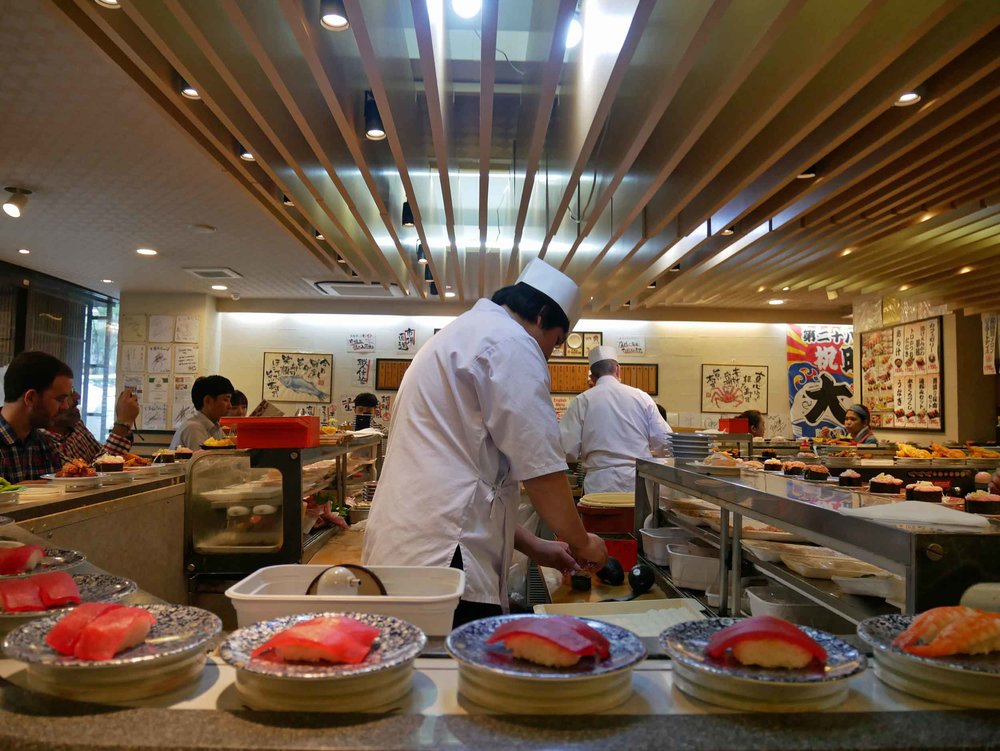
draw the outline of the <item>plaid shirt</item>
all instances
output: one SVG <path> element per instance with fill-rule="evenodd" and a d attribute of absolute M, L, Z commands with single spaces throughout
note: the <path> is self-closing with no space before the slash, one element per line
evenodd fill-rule
<path fill-rule="evenodd" d="M 61 435 L 45 430 L 39 431 L 57 448 L 63 459 L 67 462 L 78 458 L 90 463 L 104 453 L 119 455 L 129 452 L 132 448 L 133 442 L 131 434 L 123 437 L 111 432 L 103 448 L 81 420 L 71 432 L 65 435 Z"/>
<path fill-rule="evenodd" d="M 56 448 L 39 430 L 32 431 L 25 440 L 19 439 L 7 421 L 0 414 L 0 475 L 9 482 L 16 484 L 24 480 L 37 479 L 44 474 L 57 472 L 62 466 L 63 461 Z"/>

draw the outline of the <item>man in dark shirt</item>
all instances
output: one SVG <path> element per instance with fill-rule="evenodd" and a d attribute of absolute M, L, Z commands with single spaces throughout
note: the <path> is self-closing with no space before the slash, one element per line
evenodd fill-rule
<path fill-rule="evenodd" d="M 73 372 L 65 363 L 45 352 L 22 352 L 12 360 L 4 376 L 4 403 L 0 412 L 0 475 L 12 483 L 39 478 L 42 474 L 58 472 L 63 463 L 56 447 L 42 434 L 41 429 L 48 427 L 57 416 L 69 408 L 73 392 Z"/>

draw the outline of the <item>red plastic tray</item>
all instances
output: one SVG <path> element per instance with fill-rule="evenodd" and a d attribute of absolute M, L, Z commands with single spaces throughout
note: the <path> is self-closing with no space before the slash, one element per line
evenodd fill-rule
<path fill-rule="evenodd" d="M 320 422 L 319 416 L 298 416 L 294 417 L 228 417 L 220 419 L 220 424 L 236 428 L 237 448 L 305 448 L 319 446 Z"/>

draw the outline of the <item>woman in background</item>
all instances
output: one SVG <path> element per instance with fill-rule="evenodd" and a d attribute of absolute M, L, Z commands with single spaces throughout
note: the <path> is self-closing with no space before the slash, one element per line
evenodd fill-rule
<path fill-rule="evenodd" d="M 747 419 L 749 424 L 749 432 L 755 438 L 763 438 L 765 434 L 765 425 L 762 413 L 757 410 L 747 410 L 738 415 L 737 418 Z"/>
<path fill-rule="evenodd" d="M 877 444 L 878 440 L 869 426 L 870 418 L 870 413 L 867 407 L 861 404 L 853 404 L 847 410 L 844 424 L 850 438 L 858 444 Z"/>
<path fill-rule="evenodd" d="M 246 395 L 241 391 L 235 390 L 232 395 L 230 408 L 226 416 L 231 417 L 246 417 L 248 409 L 248 401 Z"/>

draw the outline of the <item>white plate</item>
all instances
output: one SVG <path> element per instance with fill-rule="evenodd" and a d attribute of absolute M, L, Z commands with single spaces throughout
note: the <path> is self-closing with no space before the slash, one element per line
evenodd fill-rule
<path fill-rule="evenodd" d="M 831 580 L 844 592 L 850 594 L 875 597 L 886 599 L 901 599 L 905 597 L 905 591 L 903 578 L 893 575 L 887 576 L 874 576 L 852 577 L 832 576 Z"/>
<path fill-rule="evenodd" d="M 101 480 L 101 485 L 109 485 L 124 484 L 132 481 L 136 476 L 135 472 L 128 470 L 121 470 L 123 471 L 104 473 L 97 473 Z"/>
<path fill-rule="evenodd" d="M 691 461 L 686 464 L 697 472 L 711 475 L 730 476 L 738 476 L 741 471 L 740 466 L 718 466 L 696 461 Z"/>
<path fill-rule="evenodd" d="M 98 487 L 102 484 L 102 478 L 99 474 L 91 477 L 59 477 L 52 473 L 41 475 L 41 477 L 54 484 L 62 486 L 68 490 L 93 488 Z"/>

